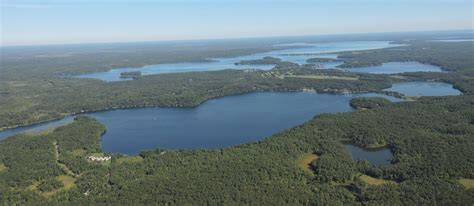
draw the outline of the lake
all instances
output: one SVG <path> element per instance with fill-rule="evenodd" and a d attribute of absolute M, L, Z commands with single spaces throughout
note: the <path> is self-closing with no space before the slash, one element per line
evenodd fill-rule
<path fill-rule="evenodd" d="M 391 88 L 386 89 L 385 91 L 392 91 L 397 92 L 408 96 L 450 96 L 463 94 L 459 90 L 455 89 L 452 85 L 442 82 L 403 82 L 401 83 L 397 83 L 393 84 Z"/>
<path fill-rule="evenodd" d="M 285 49 L 258 53 L 250 55 L 227 58 L 215 58 L 210 62 L 193 62 L 183 63 L 161 64 L 152 65 L 136 68 L 121 68 L 113 69 L 105 72 L 91 73 L 74 76 L 80 78 L 94 78 L 109 82 L 116 81 L 131 80 L 129 79 L 120 78 L 120 73 L 125 72 L 138 71 L 142 72 L 142 75 L 148 75 L 164 73 L 190 72 L 193 71 L 211 71 L 227 69 L 257 69 L 268 70 L 272 69 L 275 65 L 235 65 L 235 63 L 245 60 L 261 59 L 262 58 L 268 56 L 279 58 L 284 61 L 288 61 L 300 64 L 307 64 L 306 60 L 313 57 L 330 58 L 337 58 L 337 55 L 329 53 L 347 51 L 355 51 L 386 48 L 391 47 L 402 46 L 395 44 L 391 44 L 387 41 L 358 41 L 356 42 L 339 42 L 317 43 L 302 43 L 286 45 L 275 45 L 276 49 L 280 46 L 300 46 L 297 48 Z M 325 69 L 334 68 L 343 62 L 329 62 L 327 63 L 322 63 Z"/>
<path fill-rule="evenodd" d="M 353 111 L 349 103 L 352 98 L 359 97 L 371 97 L 376 96 L 383 97 L 393 102 L 404 101 L 395 97 L 372 93 L 356 94 L 329 94 L 309 92 L 260 92 L 212 99 L 194 108 L 147 108 L 116 110 L 92 113 L 87 115 L 95 118 L 105 125 L 107 130 L 101 141 L 103 151 L 113 153 L 120 153 L 133 155 L 138 153 L 142 150 L 159 148 L 174 149 L 207 148 L 222 148 L 244 143 L 257 141 L 276 133 L 303 123 L 322 113 L 332 113 Z M 433 96 L 460 95 L 461 92 L 453 88 L 450 84 L 439 82 L 404 82 L 395 84 L 385 91 L 394 91 L 410 96 Z M 69 116 L 62 119 L 39 124 L 0 131 L 0 140 L 22 132 L 38 133 L 72 122 L 75 116 Z"/>
<path fill-rule="evenodd" d="M 402 101 L 398 99 L 380 94 L 369 93 L 361 94 L 323 94 L 311 92 L 260 92 L 248 94 L 224 97 L 210 100 L 197 107 L 191 108 L 148 108 L 116 110 L 86 114 L 95 118 L 106 126 L 107 131 L 103 136 L 101 144 L 104 152 L 129 154 L 133 155 L 138 153 L 142 150 L 159 148 L 176 149 L 205 148 L 223 148 L 239 144 L 257 141 L 276 133 L 303 123 L 311 119 L 317 114 L 326 113 L 346 112 L 354 110 L 349 105 L 350 99 L 361 96 L 381 96 L 393 101 Z M 0 139 L 22 132 L 40 132 L 72 121 L 73 117 L 69 116 L 61 120 L 25 127 L 7 130 L 0 132 Z"/>
<path fill-rule="evenodd" d="M 393 155 L 389 148 L 381 148 L 373 149 L 363 148 L 356 145 L 350 144 L 346 144 L 345 147 L 350 151 L 351 155 L 354 160 L 366 160 L 371 164 L 377 166 L 386 165 L 390 164 L 393 157 Z"/>
<path fill-rule="evenodd" d="M 364 67 L 345 69 L 345 70 L 353 72 L 365 73 L 376 74 L 394 74 L 408 72 L 442 72 L 441 68 L 436 66 L 424 64 L 417 62 L 391 62 L 389 63 L 383 63 L 382 65 L 376 66 Z"/>
<path fill-rule="evenodd" d="M 452 43 L 459 42 L 473 42 L 474 40 L 474 39 L 440 39 L 438 40 L 430 40 L 430 42 L 454 42 Z"/>

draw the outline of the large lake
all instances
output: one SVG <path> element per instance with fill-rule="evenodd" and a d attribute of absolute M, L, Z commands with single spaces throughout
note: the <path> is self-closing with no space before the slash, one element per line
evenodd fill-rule
<path fill-rule="evenodd" d="M 274 67 L 274 65 L 235 65 L 235 63 L 245 60 L 261 59 L 262 58 L 268 56 L 279 58 L 284 61 L 288 61 L 300 64 L 307 64 L 306 60 L 314 57 L 337 58 L 336 54 L 329 54 L 334 52 L 367 50 L 372 49 L 377 49 L 400 46 L 396 44 L 391 44 L 386 41 L 359 41 L 355 42 L 340 42 L 318 43 L 306 43 L 279 45 L 275 45 L 276 49 L 280 46 L 299 46 L 298 48 L 284 49 L 258 53 L 250 55 L 227 58 L 214 58 L 212 62 L 201 62 L 162 64 L 151 65 L 138 68 L 119 68 L 110 70 L 106 72 L 92 73 L 75 76 L 81 78 L 93 78 L 105 81 L 115 81 L 130 80 L 121 78 L 119 74 L 123 72 L 138 71 L 142 72 L 142 75 L 148 75 L 164 73 L 189 72 L 192 71 L 210 71 L 228 69 L 257 69 L 268 70 Z M 343 62 L 330 62 L 328 63 L 323 63 L 325 69 L 334 68 Z"/>
<path fill-rule="evenodd" d="M 257 141 L 283 130 L 304 123 L 318 114 L 325 113 L 347 112 L 352 110 L 349 104 L 350 99 L 360 96 L 382 96 L 394 101 L 401 101 L 395 98 L 383 95 L 370 93 L 362 94 L 322 94 L 310 92 L 289 92 L 285 93 L 273 92 L 261 92 L 242 95 L 224 97 L 210 100 L 197 107 L 191 108 L 151 108 L 116 110 L 87 114 L 98 120 L 106 126 L 107 131 L 102 140 L 102 148 L 105 152 L 131 154 L 137 154 L 140 150 L 160 148 L 178 149 L 197 148 L 221 148 L 239 144 Z M 67 117 L 63 119 L 42 124 L 7 130 L 0 132 L 0 139 L 22 132 L 40 132 L 72 121 L 73 117 Z"/>
<path fill-rule="evenodd" d="M 92 113 L 87 115 L 95 118 L 106 126 L 107 131 L 102 140 L 102 148 L 105 152 L 129 154 L 137 154 L 142 150 L 158 148 L 178 149 L 199 148 L 221 148 L 239 144 L 257 141 L 283 130 L 304 123 L 318 114 L 327 113 L 347 112 L 352 110 L 349 104 L 350 99 L 357 97 L 378 96 L 384 97 L 393 102 L 403 101 L 394 97 L 374 93 L 356 94 L 325 94 L 310 92 L 259 92 L 248 94 L 224 97 L 210 100 L 195 108 L 149 108 L 118 110 Z M 386 90 L 401 92 L 409 96 L 418 95 L 438 96 L 449 95 L 457 95 L 461 93 L 448 84 L 436 82 L 407 82 L 394 84 L 392 88 Z M 40 124 L 0 131 L 0 140 L 22 132 L 38 133 L 73 121 L 74 116 L 69 116 L 62 119 Z"/>

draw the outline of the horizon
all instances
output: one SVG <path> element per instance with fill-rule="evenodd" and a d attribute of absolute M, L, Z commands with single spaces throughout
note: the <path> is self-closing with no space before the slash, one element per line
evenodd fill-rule
<path fill-rule="evenodd" d="M 473 30 L 472 2 L 468 0 L 456 0 L 452 1 L 440 0 L 426 0 L 387 2 L 376 0 L 366 0 L 355 2 L 344 0 L 314 2 L 305 0 L 295 2 L 287 0 L 270 1 L 266 0 L 254 1 L 243 1 L 227 0 L 223 1 L 207 0 L 203 1 L 187 0 L 172 1 L 168 0 L 139 0 L 135 1 L 123 0 L 104 0 L 100 1 L 76 0 L 68 3 L 55 0 L 0 0 L 2 29 L 0 46 L 4 47 L 9 46 L 27 46 L 112 43 L 178 41 L 257 38 L 330 35 L 440 31 Z"/>
<path fill-rule="evenodd" d="M 241 37 L 229 37 L 201 39 L 181 39 L 159 40 L 146 40 L 142 41 L 138 40 L 122 41 L 100 42 L 88 42 L 66 43 L 35 44 L 4 45 L 0 44 L 0 48 L 28 47 L 37 47 L 60 46 L 70 46 L 93 45 L 121 44 L 129 44 L 152 43 L 158 43 L 189 42 L 212 41 L 219 41 L 242 40 L 247 40 L 268 39 L 273 38 L 277 39 L 282 38 L 295 38 L 318 37 L 348 36 L 352 37 L 358 35 L 372 35 L 403 34 L 410 34 L 433 33 L 445 33 L 460 32 L 464 34 L 466 33 L 473 33 L 474 38 L 474 29 L 454 29 L 452 30 L 431 30 L 409 31 L 396 31 L 378 32 L 356 33 L 341 33 L 319 34 L 297 35 L 270 36 Z"/>

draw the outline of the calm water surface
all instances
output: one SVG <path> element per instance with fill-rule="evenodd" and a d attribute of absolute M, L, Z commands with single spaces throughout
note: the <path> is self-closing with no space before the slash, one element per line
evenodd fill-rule
<path fill-rule="evenodd" d="M 378 96 L 384 97 L 393 102 L 402 101 L 401 99 L 374 93 L 357 94 L 322 94 L 310 92 L 290 92 L 284 93 L 270 92 L 255 93 L 212 99 L 194 108 L 150 108 L 115 110 L 86 114 L 95 118 L 106 126 L 107 132 L 102 139 L 102 148 L 105 152 L 131 154 L 137 154 L 142 150 L 158 148 L 178 149 L 199 148 L 221 148 L 239 144 L 257 141 L 283 130 L 303 123 L 311 119 L 317 114 L 328 113 L 346 112 L 352 110 L 349 104 L 351 98 Z M 460 95 L 459 91 L 454 89 L 449 84 L 437 82 L 407 82 L 394 84 L 389 90 L 403 93 L 410 96 L 419 95 L 433 96 L 450 95 Z M 73 121 L 74 116 L 70 116 L 63 119 L 35 125 L 0 131 L 0 140 L 21 132 L 41 132 Z"/>
<path fill-rule="evenodd" d="M 151 108 L 116 110 L 93 113 L 87 115 L 95 118 L 105 125 L 107 130 L 102 139 L 102 149 L 106 152 L 130 154 L 137 154 L 140 150 L 159 148 L 183 149 L 194 148 L 221 148 L 244 143 L 257 141 L 283 130 L 303 123 L 311 119 L 317 114 L 324 113 L 346 112 L 352 110 L 349 104 L 350 99 L 359 96 L 387 96 L 373 93 L 359 94 L 321 94 L 309 92 L 290 92 L 286 93 L 262 92 L 226 97 L 210 100 L 195 108 Z M 0 132 L 0 138 L 4 138 L 20 132 L 40 132 L 71 121 L 73 117 L 67 117 L 65 119 L 28 127 L 24 127 Z M 393 101 L 402 101 L 393 97 L 386 97 Z"/>
<path fill-rule="evenodd" d="M 358 160 L 367 160 L 370 164 L 378 166 L 390 164 L 393 157 L 393 155 L 390 150 L 390 149 L 386 148 L 374 149 L 370 149 L 362 148 L 358 146 L 350 144 L 346 144 L 345 147 L 349 150 L 351 154 L 353 159 Z"/>
<path fill-rule="evenodd" d="M 441 68 L 436 66 L 418 63 L 419 62 L 392 62 L 390 63 L 385 63 L 379 66 L 362 67 L 356 68 L 346 69 L 346 70 L 354 72 L 366 73 L 377 74 L 392 74 L 408 72 L 441 72 Z"/>
<path fill-rule="evenodd" d="M 432 42 L 470 42 L 474 41 L 474 39 L 442 39 L 438 40 L 429 40 Z"/>
<path fill-rule="evenodd" d="M 385 90 L 388 91 L 392 91 L 397 92 L 403 94 L 407 96 L 448 96 L 459 95 L 462 93 L 456 89 L 450 84 L 445 83 L 441 82 L 403 82 L 401 83 L 397 83 L 393 84 L 391 88 Z"/>
<path fill-rule="evenodd" d="M 105 81 L 116 81 L 131 80 L 120 78 L 120 72 L 141 71 L 143 75 L 148 75 L 164 73 L 189 72 L 192 71 L 211 71 L 227 69 L 257 69 L 268 70 L 274 67 L 274 65 L 235 65 L 235 63 L 246 60 L 260 59 L 267 56 L 270 56 L 282 59 L 284 61 L 288 61 L 300 64 L 307 64 L 306 60 L 313 57 L 336 58 L 338 57 L 336 55 L 327 53 L 346 51 L 354 51 L 385 48 L 399 46 L 395 44 L 390 44 L 386 41 L 361 41 L 357 42 L 341 42 L 319 43 L 300 43 L 296 46 L 302 46 L 301 48 L 297 48 L 258 53 L 250 55 L 227 58 L 215 58 L 213 62 L 189 63 L 158 64 L 137 68 L 119 68 L 104 72 L 85 74 L 77 76 L 75 77 L 84 78 L 93 78 Z M 334 68 L 342 63 L 340 62 L 331 62 L 327 63 L 323 63 L 325 69 Z"/>

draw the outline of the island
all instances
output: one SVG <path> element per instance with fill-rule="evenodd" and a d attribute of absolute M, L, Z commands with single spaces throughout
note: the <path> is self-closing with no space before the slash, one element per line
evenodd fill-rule
<path fill-rule="evenodd" d="M 140 71 L 132 71 L 130 72 L 124 72 L 120 73 L 120 78 L 125 79 L 136 79 L 142 76 L 142 72 Z"/>
<path fill-rule="evenodd" d="M 235 65 L 276 65 L 282 62 L 282 60 L 278 58 L 268 56 L 266 57 L 261 58 L 263 59 L 246 60 L 242 60 L 239 62 L 235 63 Z"/>
<path fill-rule="evenodd" d="M 306 60 L 308 61 L 306 62 L 311 63 L 325 63 L 336 62 L 340 62 L 341 60 L 330 58 L 311 58 Z"/>

